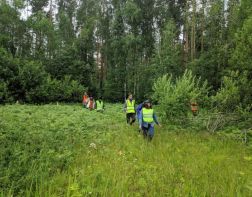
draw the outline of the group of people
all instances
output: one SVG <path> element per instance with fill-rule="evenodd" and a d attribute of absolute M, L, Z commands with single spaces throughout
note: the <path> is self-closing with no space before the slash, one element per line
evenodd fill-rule
<path fill-rule="evenodd" d="M 133 95 L 130 93 L 125 101 L 124 108 L 124 110 L 126 114 L 126 120 L 127 124 L 132 125 L 133 125 L 136 120 L 136 115 L 138 120 L 139 128 L 139 132 L 142 132 L 144 137 L 151 141 L 154 135 L 154 127 L 155 123 L 161 127 L 161 125 L 158 121 L 157 117 L 152 107 L 152 102 L 151 104 L 150 100 L 146 100 L 142 103 L 137 106 L 136 105 L 134 98 L 133 100 Z M 90 96 L 85 92 L 83 96 L 82 103 L 84 108 L 86 108 L 90 110 L 95 110 L 99 112 L 103 112 L 104 110 L 104 102 L 102 101 L 102 97 L 99 97 L 95 102 L 95 99 L 91 96 Z M 196 116 L 198 112 L 198 106 L 195 100 L 194 102 L 191 102 L 191 110 L 194 116 Z"/>
<path fill-rule="evenodd" d="M 102 99 L 102 97 L 100 97 L 96 100 L 91 96 L 88 95 L 86 91 L 83 96 L 82 101 L 83 107 L 89 109 L 90 111 L 95 110 L 98 112 L 103 112 L 104 110 L 104 103 Z"/>
<path fill-rule="evenodd" d="M 132 125 L 136 120 L 136 115 L 138 120 L 139 128 L 139 132 L 142 132 L 144 137 L 151 141 L 154 135 L 154 127 L 155 123 L 160 126 L 162 125 L 158 122 L 157 117 L 152 107 L 151 101 L 147 100 L 137 106 L 136 105 L 135 101 L 132 94 L 129 94 L 128 97 L 125 102 L 124 106 L 124 110 L 126 113 L 126 120 L 127 124 Z M 90 110 L 95 110 L 99 112 L 103 112 L 104 110 L 104 102 L 103 102 L 101 97 L 100 97 L 96 100 L 91 96 L 90 96 L 85 92 L 83 96 L 82 103 L 84 108 L 86 108 Z"/>
<path fill-rule="evenodd" d="M 158 122 L 157 117 L 152 107 L 150 100 L 147 100 L 140 104 L 136 107 L 135 101 L 132 94 L 129 94 L 127 99 L 126 100 L 124 105 L 124 109 L 126 113 L 126 118 L 127 124 L 132 125 L 136 120 L 136 115 L 137 117 L 137 118 L 139 126 L 139 132 L 142 132 L 144 137 L 151 141 L 154 135 L 154 127 L 155 123 L 161 127 L 161 124 Z"/>

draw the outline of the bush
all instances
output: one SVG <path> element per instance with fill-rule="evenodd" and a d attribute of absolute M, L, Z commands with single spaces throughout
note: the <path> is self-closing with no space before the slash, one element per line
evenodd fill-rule
<path fill-rule="evenodd" d="M 240 111 L 237 109 L 241 107 L 244 108 L 248 108 L 251 104 L 252 93 L 251 92 L 251 83 L 249 79 L 249 77 L 247 73 L 241 73 L 232 71 L 227 73 L 227 76 L 224 76 L 222 80 L 222 85 L 218 92 L 217 91 L 216 95 L 211 97 L 213 107 L 219 111 L 222 112 L 233 112 Z"/>
<path fill-rule="evenodd" d="M 71 79 L 68 75 L 62 80 L 53 79 L 49 76 L 48 76 L 45 82 L 42 86 L 39 87 L 38 91 L 38 95 L 40 102 L 51 102 L 55 101 L 64 102 L 80 102 L 82 94 L 86 89 L 76 81 Z"/>
<path fill-rule="evenodd" d="M 177 78 L 174 82 L 172 75 L 168 76 L 169 75 L 165 75 L 159 78 L 154 84 L 153 88 L 154 92 L 153 98 L 159 103 L 160 111 L 162 115 L 166 120 L 173 121 L 179 121 L 187 117 L 190 105 L 190 102 L 192 99 L 197 100 L 198 104 L 202 103 L 207 97 L 208 92 L 207 83 L 206 81 L 202 83 L 200 78 L 193 76 L 191 71 L 186 70 L 183 75 L 184 76 Z"/>
<path fill-rule="evenodd" d="M 7 86 L 5 82 L 1 82 L 0 80 L 0 105 L 2 102 L 3 104 L 6 99 L 7 99 L 8 95 L 8 91 Z"/>
<path fill-rule="evenodd" d="M 213 107 L 217 108 L 218 111 L 225 112 L 231 112 L 235 110 L 239 104 L 240 102 L 240 97 L 239 90 L 237 82 L 232 79 L 232 77 L 224 76 L 223 78 L 223 82 L 221 87 L 215 96 L 212 96 L 212 99 Z M 238 73 L 232 73 L 236 75 Z"/>
<path fill-rule="evenodd" d="M 37 96 L 39 87 L 44 83 L 47 75 L 44 68 L 40 62 L 30 61 L 23 61 L 19 66 L 18 79 L 21 86 L 21 90 L 18 91 L 22 93 L 20 94 L 24 96 L 24 98 L 20 97 L 19 99 L 21 99 L 30 103 L 33 102 L 37 102 Z"/>
<path fill-rule="evenodd" d="M 13 58 L 5 49 L 0 48 L 0 103 L 12 102 L 17 100 L 30 103 L 52 102 L 56 101 L 63 102 L 76 102 L 81 100 L 81 95 L 85 89 L 78 81 L 74 80 L 69 76 L 62 77 L 60 80 L 52 78 L 45 70 L 45 69 L 41 62 L 35 61 L 21 60 L 17 58 Z"/>

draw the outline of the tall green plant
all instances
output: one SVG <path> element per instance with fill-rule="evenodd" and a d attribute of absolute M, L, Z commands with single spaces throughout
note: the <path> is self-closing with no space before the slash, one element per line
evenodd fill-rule
<path fill-rule="evenodd" d="M 223 112 L 235 112 L 241 105 L 245 108 L 249 107 L 251 104 L 251 83 L 246 72 L 244 73 L 239 73 L 237 70 L 236 72 L 232 71 L 233 72 L 228 72 L 228 75 L 223 77 L 222 81 L 222 85 L 221 87 L 216 94 L 216 95 L 211 97 L 211 100 L 213 105 L 218 111 Z"/>
<path fill-rule="evenodd" d="M 168 121 L 179 121 L 187 117 L 189 111 L 190 101 L 195 100 L 200 102 L 204 101 L 207 96 L 209 88 L 207 86 L 207 82 L 202 82 L 200 78 L 195 77 L 190 70 L 186 70 L 182 76 L 174 80 L 172 75 L 165 75 L 157 80 L 154 84 L 153 88 L 154 92 L 153 99 L 158 101 L 161 113 L 164 119 Z"/>

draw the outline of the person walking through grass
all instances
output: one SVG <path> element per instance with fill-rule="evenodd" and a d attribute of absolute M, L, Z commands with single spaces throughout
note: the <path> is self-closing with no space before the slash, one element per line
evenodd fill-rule
<path fill-rule="evenodd" d="M 144 102 L 143 106 L 142 111 L 139 116 L 139 130 L 140 128 L 143 132 L 144 137 L 151 141 L 154 135 L 154 125 L 155 123 L 161 127 L 161 124 L 158 122 L 157 117 L 152 108 L 151 102 L 148 100 Z"/>
<path fill-rule="evenodd" d="M 82 101 L 83 107 L 86 108 L 89 98 L 88 94 L 86 93 L 88 92 L 84 92 L 83 98 Z"/>
<path fill-rule="evenodd" d="M 98 100 L 96 100 L 96 106 L 95 107 L 97 112 L 103 112 L 104 110 L 104 104 L 102 100 L 102 96 L 101 98 L 100 96 Z"/>
<path fill-rule="evenodd" d="M 131 125 L 135 122 L 136 118 L 135 119 L 136 114 L 135 109 L 135 100 L 133 99 L 133 95 L 130 93 L 127 100 L 125 101 L 124 110 L 126 113 L 126 120 L 127 124 Z"/>
<path fill-rule="evenodd" d="M 93 97 L 91 95 L 87 104 L 87 108 L 91 111 L 95 109 L 95 101 Z"/>

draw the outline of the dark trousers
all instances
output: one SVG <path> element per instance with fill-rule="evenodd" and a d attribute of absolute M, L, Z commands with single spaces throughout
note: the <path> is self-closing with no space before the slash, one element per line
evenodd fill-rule
<path fill-rule="evenodd" d="M 135 115 L 136 117 L 135 113 L 127 113 L 126 116 L 127 123 L 131 125 L 135 122 L 136 118 Z"/>

